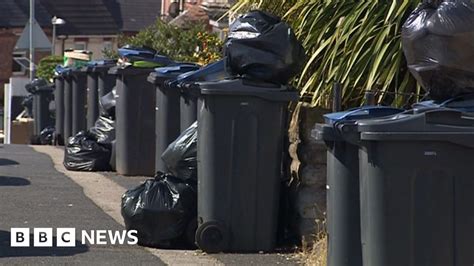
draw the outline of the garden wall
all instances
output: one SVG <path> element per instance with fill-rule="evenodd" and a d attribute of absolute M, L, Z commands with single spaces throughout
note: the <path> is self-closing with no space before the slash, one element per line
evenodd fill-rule
<path fill-rule="evenodd" d="M 292 220 L 293 228 L 299 236 L 306 242 L 312 242 L 316 233 L 325 229 L 326 199 L 326 149 L 324 143 L 319 141 L 314 140 L 311 136 L 311 131 L 316 123 L 324 122 L 322 115 L 328 112 L 328 110 L 308 106 L 300 103 L 294 111 L 290 125 L 289 135 L 290 141 L 290 155 L 292 159 L 291 163 L 293 204 L 296 211 Z"/>

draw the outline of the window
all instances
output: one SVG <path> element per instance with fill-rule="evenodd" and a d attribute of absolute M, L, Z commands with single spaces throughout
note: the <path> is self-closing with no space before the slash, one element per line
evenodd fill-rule
<path fill-rule="evenodd" d="M 79 42 L 75 42 L 74 45 L 74 50 L 87 50 L 87 43 L 85 42 L 81 41 Z"/>
<path fill-rule="evenodd" d="M 113 45 L 111 41 L 104 41 L 103 44 L 103 49 L 109 51 L 113 50 Z"/>
<path fill-rule="evenodd" d="M 29 65 L 29 60 L 27 60 L 26 57 L 26 52 L 14 52 L 12 55 L 12 73 L 15 75 L 25 75 Z"/>

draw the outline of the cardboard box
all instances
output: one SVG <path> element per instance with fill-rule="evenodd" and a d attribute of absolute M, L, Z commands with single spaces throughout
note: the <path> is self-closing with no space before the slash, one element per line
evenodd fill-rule
<path fill-rule="evenodd" d="M 30 140 L 33 134 L 34 130 L 34 120 L 29 118 L 21 118 L 20 120 L 16 120 L 12 121 L 11 128 L 11 143 L 14 144 L 30 144 Z"/>

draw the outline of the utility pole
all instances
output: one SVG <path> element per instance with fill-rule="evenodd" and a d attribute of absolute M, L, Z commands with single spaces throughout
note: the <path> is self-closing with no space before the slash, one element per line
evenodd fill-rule
<path fill-rule="evenodd" d="M 30 24 L 29 31 L 29 41 L 30 39 L 29 47 L 30 73 L 30 80 L 33 80 L 35 76 L 35 66 L 34 61 L 35 57 L 34 55 L 35 51 L 34 42 L 34 35 L 33 28 L 35 21 L 35 2 L 34 0 L 30 0 L 30 13 L 29 24 Z"/>

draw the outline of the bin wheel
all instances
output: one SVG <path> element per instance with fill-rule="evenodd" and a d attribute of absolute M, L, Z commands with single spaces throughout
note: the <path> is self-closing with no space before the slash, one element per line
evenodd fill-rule
<path fill-rule="evenodd" d="M 199 248 L 208 253 L 216 253 L 224 251 L 228 248 L 229 240 L 229 235 L 228 231 L 225 226 L 222 225 L 222 223 L 215 221 L 211 221 L 203 224 L 199 226 L 196 232 L 196 243 Z"/>
<path fill-rule="evenodd" d="M 53 136 L 53 145 L 58 146 L 64 146 L 64 142 L 61 135 L 57 133 L 56 132 Z"/>
<path fill-rule="evenodd" d="M 32 135 L 30 138 L 30 144 L 33 145 L 41 145 L 41 143 L 40 136 L 38 135 Z"/>

